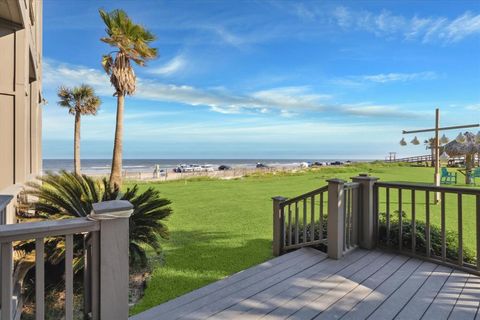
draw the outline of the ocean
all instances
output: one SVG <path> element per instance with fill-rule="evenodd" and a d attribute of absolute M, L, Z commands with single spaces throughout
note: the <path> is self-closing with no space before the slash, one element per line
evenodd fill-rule
<path fill-rule="evenodd" d="M 321 162 L 344 161 L 349 159 L 260 159 L 123 159 L 123 169 L 129 172 L 153 172 L 155 166 L 159 165 L 161 169 L 170 170 L 182 164 L 193 164 L 204 165 L 208 164 L 217 167 L 221 165 L 227 165 L 236 168 L 254 168 L 258 162 L 271 167 L 283 167 L 298 166 L 303 162 Z M 111 164 L 111 159 L 83 159 L 81 162 L 82 172 L 89 174 L 100 174 L 109 173 Z M 73 159 L 43 159 L 43 172 L 56 172 L 60 170 L 73 171 Z M 363 160 L 354 160 L 358 162 Z"/>

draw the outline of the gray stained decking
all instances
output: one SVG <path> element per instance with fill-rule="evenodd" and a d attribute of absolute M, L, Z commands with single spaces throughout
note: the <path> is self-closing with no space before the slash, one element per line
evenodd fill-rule
<path fill-rule="evenodd" d="M 339 260 L 330 259 L 323 253 L 314 249 L 304 248 L 276 258 L 189 293 L 130 318 L 131 320 L 178 319 L 353 319 L 480 319 L 479 309 L 480 295 L 480 277 L 429 262 L 377 250 L 370 251 L 359 249 L 354 250 Z"/>

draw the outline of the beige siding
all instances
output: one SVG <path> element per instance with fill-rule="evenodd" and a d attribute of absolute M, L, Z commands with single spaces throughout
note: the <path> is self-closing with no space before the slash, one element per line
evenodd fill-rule
<path fill-rule="evenodd" d="M 0 146 L 0 190 L 14 183 L 14 132 L 14 97 L 12 96 L 0 94 L 0 129 L 1 133 Z"/>
<path fill-rule="evenodd" d="M 41 88 L 42 4 L 42 0 L 0 0 L 0 112 L 0 194 L 9 194 L 16 195 L 22 184 L 41 172 Z M 33 10 L 29 9 L 30 4 Z"/>

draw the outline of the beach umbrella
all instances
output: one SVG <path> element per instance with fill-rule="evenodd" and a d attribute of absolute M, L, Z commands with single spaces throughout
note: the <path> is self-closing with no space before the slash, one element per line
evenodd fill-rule
<path fill-rule="evenodd" d="M 477 141 L 477 136 L 470 132 L 466 132 L 465 134 L 459 134 L 456 139 L 448 143 L 444 147 L 444 152 L 446 152 L 449 157 L 457 157 L 464 156 L 465 158 L 467 175 L 466 173 L 466 183 L 469 184 L 471 179 L 469 173 L 472 169 L 474 165 L 475 154 L 480 152 L 480 145 Z M 459 142 L 459 140 L 462 141 L 464 142 Z"/>

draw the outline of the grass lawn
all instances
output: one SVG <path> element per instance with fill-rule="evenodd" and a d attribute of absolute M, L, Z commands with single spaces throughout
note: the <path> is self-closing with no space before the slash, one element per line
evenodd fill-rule
<path fill-rule="evenodd" d="M 272 206 L 271 197 L 278 195 L 292 197 L 325 185 L 325 179 L 336 177 L 346 179 L 361 173 L 367 172 L 385 181 L 406 181 L 432 183 L 433 168 L 375 164 L 357 164 L 350 167 L 340 168 L 322 168 L 318 170 L 295 174 L 255 176 L 234 180 L 192 180 L 157 183 L 140 183 L 141 188 L 152 186 L 159 189 L 165 197 L 171 200 L 174 212 L 167 223 L 170 230 L 171 239 L 163 244 L 165 259 L 165 264 L 157 262 L 144 297 L 131 311 L 137 313 L 152 307 L 212 282 L 267 260 L 271 258 L 272 220 Z M 466 199 L 464 206 L 464 238 L 467 246 L 474 248 L 475 215 L 473 202 Z M 456 210 L 447 206 L 447 226 L 456 229 Z M 417 218 L 422 219 L 421 213 L 424 208 L 424 198 L 417 194 Z M 435 223 L 439 221 L 439 206 L 432 206 L 432 218 Z M 456 199 L 447 198 L 447 203 L 456 205 Z M 408 201 L 410 194 L 405 191 L 404 201 Z M 403 209 L 408 215 L 411 209 L 408 207 Z M 394 201 L 396 196 L 392 195 Z"/>

